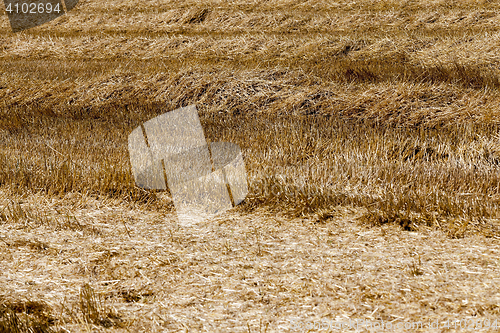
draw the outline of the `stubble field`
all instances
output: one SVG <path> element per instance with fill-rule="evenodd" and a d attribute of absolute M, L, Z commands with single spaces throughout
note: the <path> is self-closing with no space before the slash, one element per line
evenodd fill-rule
<path fill-rule="evenodd" d="M 496 332 L 500 326 L 500 127 L 500 4 L 488 1 L 205 1 L 82 1 L 66 15 L 40 27 L 12 34 L 6 14 L 0 20 L 0 332 L 51 332 L 126 331 L 292 332 L 300 324 L 323 320 L 334 322 L 365 320 L 388 324 L 424 322 L 412 331 L 430 331 L 426 323 L 439 321 L 441 331 L 458 331 L 452 322 L 462 319 L 462 326 L 481 323 L 480 331 Z M 195 103 L 208 141 L 230 141 L 242 147 L 251 192 L 239 207 L 190 228 L 178 225 L 170 195 L 135 187 L 126 146 L 129 133 L 143 122 L 168 111 Z M 497 328 L 485 328 L 485 323 L 497 321 Z"/>

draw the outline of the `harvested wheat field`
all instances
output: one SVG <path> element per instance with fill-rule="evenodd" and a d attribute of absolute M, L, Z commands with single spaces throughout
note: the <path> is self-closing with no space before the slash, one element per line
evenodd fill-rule
<path fill-rule="evenodd" d="M 492 1 L 417 0 L 357 1 L 282 0 L 260 1 L 175 1 L 83 0 L 66 15 L 38 27 L 13 34 L 6 15 L 0 16 L 0 332 L 279 332 L 402 331 L 417 332 L 500 331 L 500 6 Z M 189 227 L 179 225 L 170 192 L 141 189 L 134 183 L 126 140 L 133 129 L 160 114 L 192 104 L 197 106 L 207 142 L 226 141 L 240 145 L 248 176 L 249 194 L 238 207 Z"/>

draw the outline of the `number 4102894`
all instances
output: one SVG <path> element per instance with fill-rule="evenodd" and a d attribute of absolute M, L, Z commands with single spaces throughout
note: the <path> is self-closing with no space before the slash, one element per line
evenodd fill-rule
<path fill-rule="evenodd" d="M 7 12 L 11 14 L 13 13 L 18 14 L 18 13 L 29 14 L 36 14 L 49 13 L 49 14 L 53 12 L 60 13 L 61 9 L 60 8 L 60 4 L 58 3 L 54 6 L 50 3 L 23 3 L 21 4 L 17 3 L 13 5 L 9 3 L 6 9 Z"/>

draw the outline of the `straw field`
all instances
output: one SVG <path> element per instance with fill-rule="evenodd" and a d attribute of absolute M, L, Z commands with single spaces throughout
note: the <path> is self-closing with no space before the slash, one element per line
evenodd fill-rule
<path fill-rule="evenodd" d="M 71 12 L 45 25 L 13 34 L 5 14 L 0 19 L 0 332 L 200 332 L 284 332 L 305 331 L 312 322 L 362 320 L 388 324 L 423 322 L 423 326 L 412 331 L 429 331 L 428 323 L 438 321 L 441 331 L 458 331 L 456 324 L 487 332 L 500 330 L 500 89 L 500 5 L 492 1 L 389 0 L 329 1 L 310 0 L 230 1 L 175 1 L 82 0 Z M 133 182 L 126 142 L 131 130 L 159 114 L 195 103 L 208 141 L 229 141 L 242 147 L 251 192 L 240 206 L 188 229 L 178 225 L 170 194 L 140 189 Z"/>

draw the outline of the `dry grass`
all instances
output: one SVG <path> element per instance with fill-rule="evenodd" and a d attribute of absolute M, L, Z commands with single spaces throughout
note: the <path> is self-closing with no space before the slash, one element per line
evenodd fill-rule
<path fill-rule="evenodd" d="M 74 332 L 115 330 L 120 331 L 249 331 L 291 331 L 291 319 L 317 320 L 323 318 L 341 321 L 352 319 L 395 321 L 416 321 L 497 318 L 499 311 L 497 284 L 499 269 L 499 250 L 497 239 L 471 235 L 463 239 L 452 239 L 434 228 L 420 227 L 419 232 L 407 232 L 392 223 L 377 228 L 364 226 L 359 218 L 364 214 L 356 209 L 340 207 L 305 218 L 291 218 L 270 213 L 267 209 L 259 209 L 251 214 L 236 211 L 187 229 L 178 226 L 169 211 L 133 209 L 116 199 L 107 202 L 73 192 L 58 200 L 37 194 L 22 198 L 4 191 L 1 196 L 14 198 L 25 211 L 38 204 L 37 212 L 48 217 L 43 223 L 34 220 L 24 225 L 12 220 L 2 224 L 0 251 L 3 256 L 1 290 L 3 306 L 34 321 L 52 317 L 52 328 Z M 43 301 L 44 307 L 36 313 L 27 305 Z"/>
<path fill-rule="evenodd" d="M 289 1 L 192 1 L 138 2 L 112 0 L 97 2 L 83 1 L 67 15 L 45 25 L 17 34 L 11 34 L 5 14 L 0 21 L 0 267 L 0 331 L 159 331 L 163 330 L 224 331 L 287 331 L 289 318 L 356 318 L 394 320 L 415 320 L 471 317 L 492 318 L 498 315 L 498 253 L 500 182 L 499 5 L 488 1 Z M 208 141 L 230 141 L 241 146 L 249 176 L 250 194 L 238 209 L 190 230 L 176 226 L 172 202 L 166 194 L 136 188 L 131 174 L 127 149 L 127 134 L 141 123 L 167 111 L 196 103 Z"/>

